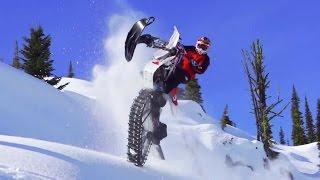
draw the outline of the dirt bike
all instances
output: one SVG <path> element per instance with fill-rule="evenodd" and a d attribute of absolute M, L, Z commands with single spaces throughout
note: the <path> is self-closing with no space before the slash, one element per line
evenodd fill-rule
<path fill-rule="evenodd" d="M 138 96 L 135 99 L 131 107 L 129 116 L 128 145 L 128 153 L 127 151 L 128 160 L 138 166 L 143 166 L 145 163 L 151 147 L 154 143 L 161 159 L 164 159 L 162 149 L 159 143 L 155 143 L 153 136 L 158 127 L 154 125 L 159 122 L 160 109 L 166 104 L 167 95 L 163 91 L 167 79 L 174 71 L 185 52 L 183 46 L 179 43 L 180 35 L 176 27 L 174 27 L 174 31 L 167 45 L 163 48 L 156 51 L 152 60 L 145 65 L 143 72 L 143 76 L 144 88 L 140 91 Z M 154 22 L 155 18 L 149 17 L 137 21 L 130 30 L 126 39 L 125 48 L 125 56 L 128 63 L 132 59 L 136 46 L 143 31 L 147 26 Z M 175 55 L 172 55 L 172 49 L 175 48 Z M 166 128 L 165 133 L 163 136 L 166 136 Z"/>

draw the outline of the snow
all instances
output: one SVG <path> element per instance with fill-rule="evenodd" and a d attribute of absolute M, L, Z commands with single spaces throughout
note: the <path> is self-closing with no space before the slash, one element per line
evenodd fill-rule
<path fill-rule="evenodd" d="M 198 104 L 192 101 L 178 101 L 179 105 L 175 106 L 169 103 L 163 108 L 161 121 L 168 125 L 168 137 L 161 142 L 166 160 L 160 160 L 156 151 L 152 148 L 147 162 L 143 168 L 139 168 L 128 162 L 124 153 L 115 152 L 119 147 L 108 147 L 104 150 L 103 142 L 111 146 L 109 141 L 113 142 L 126 133 L 126 131 L 114 136 L 114 130 L 100 127 L 108 123 L 97 120 L 94 113 L 99 103 L 94 93 L 96 85 L 92 82 L 71 78 L 63 78 L 61 83 L 70 82 L 70 86 L 61 92 L 35 78 L 1 63 L 0 65 L 0 83 L 7 85 L 2 87 L 1 106 L 0 146 L 0 179 L 129 179 L 213 179 L 264 179 L 290 179 L 289 171 L 295 179 L 316 179 L 320 177 L 317 165 L 319 161 L 316 143 L 300 146 L 292 147 L 280 145 L 275 145 L 275 150 L 281 153 L 279 159 L 269 163 L 269 169 L 265 167 L 263 159 L 266 158 L 262 144 L 240 129 L 228 126 L 222 131 L 218 122 L 206 114 Z M 127 148 L 123 146 L 120 150 Z"/>
<path fill-rule="evenodd" d="M 291 147 L 280 145 L 277 146 L 277 151 L 282 153 L 291 162 L 299 172 L 307 174 L 314 174 L 318 173 L 319 169 L 319 168 L 315 166 L 315 164 L 319 164 L 319 159 L 314 157 L 318 157 L 319 152 L 317 149 L 317 144 L 315 143 L 310 143 L 312 144 L 303 145 L 299 146 Z"/>
<path fill-rule="evenodd" d="M 26 138 L 7 136 L 0 136 L 0 179 L 67 179 L 69 180 L 74 179 L 125 179 L 130 176 L 134 179 L 142 178 L 147 179 L 161 179 L 162 176 L 166 176 L 166 178 L 173 178 L 173 176 L 164 172 L 160 172 L 156 169 L 152 168 L 141 169 L 143 168 L 134 167 L 130 164 L 125 159 L 106 154 L 93 151 L 56 143 L 32 139 Z"/>
<path fill-rule="evenodd" d="M 90 131 L 88 131 L 90 115 L 77 103 L 73 99 L 35 78 L 25 73 L 10 67 L 0 62 L 0 83 L 2 83 L 0 101 L 1 123 L 0 130 L 1 134 L 28 137 L 80 146 L 86 146 L 90 141 L 91 136 Z"/>
<path fill-rule="evenodd" d="M 69 93 L 75 93 L 79 95 L 81 95 L 87 98 L 96 99 L 96 98 L 93 91 L 93 83 L 88 81 L 83 80 L 74 78 L 62 78 L 60 82 L 59 82 L 57 86 L 63 85 L 64 84 L 69 83 L 62 91 Z M 69 82 L 73 81 L 72 82 L 72 83 Z"/>

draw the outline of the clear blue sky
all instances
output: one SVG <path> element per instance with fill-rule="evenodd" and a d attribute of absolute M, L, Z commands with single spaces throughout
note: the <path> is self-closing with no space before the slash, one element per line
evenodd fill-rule
<path fill-rule="evenodd" d="M 180 1 L 164 0 L 160 1 L 140 0 L 127 1 L 79 0 L 60 1 L 56 0 L 48 1 L 32 0 L 28 1 L 18 0 L 2 1 L 0 8 L 0 57 L 7 62 L 11 62 L 15 39 L 21 45 L 23 36 L 28 36 L 30 27 L 41 25 L 53 38 L 52 46 L 53 58 L 55 62 L 55 73 L 59 75 L 66 74 L 68 61 L 79 62 L 75 67 L 77 76 L 86 79 L 90 79 L 92 66 L 98 62 L 103 53 L 102 40 L 107 32 L 106 22 L 112 14 L 123 12 L 128 7 L 141 12 L 149 16 L 154 16 L 158 19 L 154 25 L 155 29 L 162 29 L 155 34 L 161 37 L 169 37 L 173 25 L 177 25 L 181 33 L 184 44 L 193 44 L 200 35 L 205 35 L 211 38 L 214 46 L 209 54 L 213 61 L 207 73 L 200 77 L 207 112 L 216 118 L 220 118 L 225 104 L 229 104 L 231 118 L 243 129 L 255 135 L 255 126 L 253 117 L 250 113 L 251 104 L 248 92 L 248 85 L 244 75 L 241 63 L 241 49 L 248 49 L 252 41 L 259 38 L 263 43 L 267 67 L 271 80 L 271 87 L 269 94 L 275 96 L 279 93 L 286 103 L 290 101 L 292 87 L 294 83 L 302 100 L 307 95 L 315 118 L 316 99 L 320 97 L 319 69 L 320 63 L 319 43 L 320 39 L 320 26 L 318 22 L 320 18 L 320 2 L 314 1 L 295 2 L 287 0 L 259 1 L 214 1 L 210 0 L 204 1 Z M 274 137 L 278 139 L 279 124 L 285 128 L 286 136 L 290 139 L 291 127 L 290 107 L 284 113 L 285 117 L 274 120 Z M 301 110 L 304 110 L 304 104 L 301 102 Z"/>

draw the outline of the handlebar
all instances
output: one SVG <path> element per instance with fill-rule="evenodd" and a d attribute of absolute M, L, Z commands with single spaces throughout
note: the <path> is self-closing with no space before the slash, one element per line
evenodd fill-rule
<path fill-rule="evenodd" d="M 158 58 L 158 59 L 162 60 L 172 56 L 177 56 L 179 54 L 184 54 L 185 52 L 184 48 L 178 45 L 176 47 L 169 49 L 171 48 L 167 48 L 165 47 L 160 49 L 167 51 L 169 52 L 164 55 Z"/>

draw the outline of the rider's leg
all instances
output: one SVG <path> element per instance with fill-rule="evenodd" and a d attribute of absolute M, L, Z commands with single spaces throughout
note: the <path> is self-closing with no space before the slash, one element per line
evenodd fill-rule
<path fill-rule="evenodd" d="M 186 83 L 187 81 L 187 76 L 185 72 L 181 69 L 177 67 L 173 73 L 168 77 L 167 81 L 165 81 L 164 91 L 167 95 L 168 94 L 175 88 L 179 86 L 178 85 L 182 83 Z"/>
<path fill-rule="evenodd" d="M 153 37 L 149 34 L 143 34 L 145 35 L 141 35 L 138 40 L 138 44 L 143 43 L 147 45 L 149 47 L 151 47 L 155 38 Z"/>
<path fill-rule="evenodd" d="M 152 102 L 151 115 L 153 122 L 154 126 L 153 137 L 153 143 L 155 144 L 159 144 L 161 140 L 167 136 L 167 127 L 165 123 L 160 122 L 160 116 L 161 108 L 165 105 L 165 101 L 166 101 L 161 92 L 154 92 L 153 95 Z M 171 90 L 177 87 L 180 83 L 184 83 L 186 81 L 185 76 L 185 72 L 184 74 L 183 70 L 177 68 L 173 74 L 172 72 L 172 74 L 165 83 L 164 92 L 168 94 Z"/>
<path fill-rule="evenodd" d="M 177 94 L 177 89 L 178 85 L 182 83 L 186 83 L 187 80 L 185 72 L 181 69 L 180 68 L 176 68 L 174 72 L 168 78 L 166 82 L 165 83 L 164 89 L 165 93 L 170 95 L 171 97 L 172 102 L 176 105 L 178 105 L 176 94 Z"/>
<path fill-rule="evenodd" d="M 154 37 L 149 34 L 143 34 L 145 35 L 141 35 L 138 40 L 138 44 L 141 43 L 143 43 L 147 45 L 147 47 L 158 48 L 162 49 L 166 47 L 167 44 L 168 43 L 156 37 Z"/>

